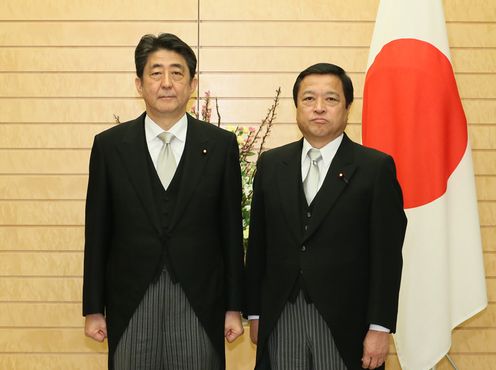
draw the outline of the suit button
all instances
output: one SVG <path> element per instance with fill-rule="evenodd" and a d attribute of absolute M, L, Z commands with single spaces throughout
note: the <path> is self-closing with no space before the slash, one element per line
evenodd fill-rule
<path fill-rule="evenodd" d="M 304 252 L 306 251 L 306 247 L 304 244 L 301 248 L 301 251 Z"/>
<path fill-rule="evenodd" d="M 304 228 L 305 231 L 309 230 L 308 229 L 308 225 L 305 225 Z"/>
<path fill-rule="evenodd" d="M 312 216 L 311 212 L 307 212 L 306 216 L 307 214 L 307 218 L 310 218 Z"/>

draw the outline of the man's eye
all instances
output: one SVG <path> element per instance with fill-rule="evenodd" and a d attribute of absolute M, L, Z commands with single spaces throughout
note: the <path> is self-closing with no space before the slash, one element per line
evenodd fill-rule
<path fill-rule="evenodd" d="M 172 79 L 175 81 L 181 81 L 183 79 L 184 75 L 185 74 L 181 71 L 172 71 L 171 74 Z"/>

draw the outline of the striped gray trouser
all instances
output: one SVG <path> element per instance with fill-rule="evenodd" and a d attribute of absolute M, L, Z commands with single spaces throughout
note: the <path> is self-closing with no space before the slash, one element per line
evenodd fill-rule
<path fill-rule="evenodd" d="M 212 344 L 205 331 L 191 307 L 182 288 L 177 284 L 173 284 L 167 272 L 164 271 L 158 281 L 149 287 L 129 323 L 117 346 L 114 358 L 114 370 L 221 370 L 221 364 Z"/>
<path fill-rule="evenodd" d="M 272 370 L 346 370 L 346 367 L 336 347 L 330 330 L 315 306 L 306 302 L 302 293 L 300 293 L 295 303 L 287 303 L 268 341 L 268 349 Z"/>

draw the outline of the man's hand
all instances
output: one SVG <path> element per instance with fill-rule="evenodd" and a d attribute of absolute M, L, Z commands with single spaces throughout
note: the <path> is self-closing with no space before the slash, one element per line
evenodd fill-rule
<path fill-rule="evenodd" d="M 254 319 L 249 321 L 250 325 L 250 338 L 252 342 L 252 343 L 256 345 L 258 342 L 258 335 L 259 323 L 259 319 Z"/>
<path fill-rule="evenodd" d="M 362 359 L 362 368 L 367 369 L 374 369 L 382 365 L 385 361 L 388 353 L 389 347 L 389 333 L 385 332 L 377 331 L 373 330 L 369 330 L 367 333 L 363 343 L 364 349 Z"/>
<path fill-rule="evenodd" d="M 225 323 L 224 334 L 227 341 L 231 343 L 235 340 L 241 335 L 242 335 L 244 331 L 241 320 L 241 314 L 237 311 L 227 311 L 225 315 Z"/>
<path fill-rule="evenodd" d="M 85 323 L 85 335 L 95 340 L 95 341 L 102 342 L 107 336 L 107 330 L 105 317 L 101 314 L 91 314 L 86 316 Z"/>

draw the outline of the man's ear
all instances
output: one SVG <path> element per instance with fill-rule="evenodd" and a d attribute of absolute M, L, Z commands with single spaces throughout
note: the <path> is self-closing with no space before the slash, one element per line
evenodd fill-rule
<path fill-rule="evenodd" d="M 197 89 L 198 85 L 198 79 L 196 74 L 195 76 L 192 80 L 191 78 L 190 86 L 191 90 L 191 94 L 193 94 L 193 92 Z"/>
<path fill-rule="evenodd" d="M 140 78 L 138 77 L 136 77 L 135 80 L 135 85 L 137 90 L 140 95 L 141 97 L 142 95 L 142 82 Z"/>

